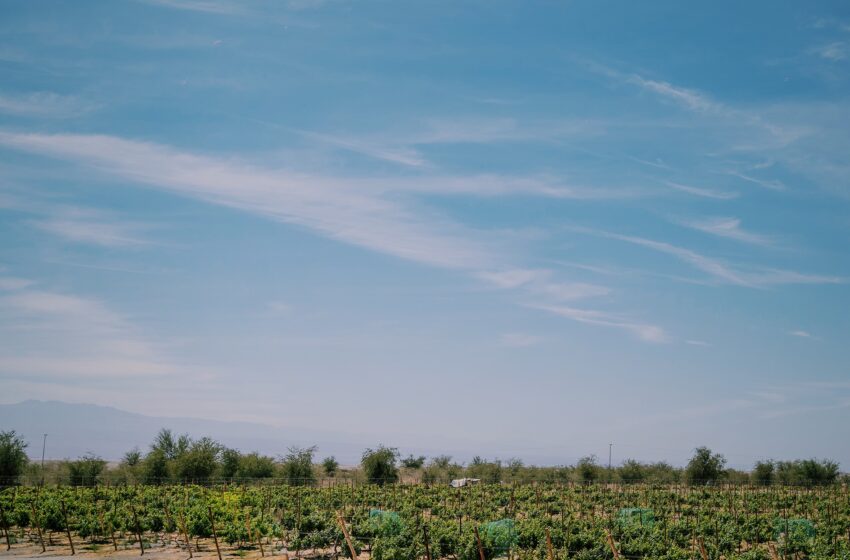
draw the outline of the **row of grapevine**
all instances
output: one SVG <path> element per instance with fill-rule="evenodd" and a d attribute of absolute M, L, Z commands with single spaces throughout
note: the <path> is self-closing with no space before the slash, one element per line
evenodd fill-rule
<path fill-rule="evenodd" d="M 350 548 L 377 560 L 447 559 L 476 560 L 509 557 L 524 560 L 554 560 L 558 558 L 638 558 L 672 560 L 713 559 L 739 560 L 774 559 L 850 559 L 850 494 L 845 487 L 815 488 L 707 488 L 629 486 L 481 485 L 458 489 L 426 485 L 342 486 L 323 488 L 280 486 L 221 486 L 215 487 L 189 486 L 135 486 L 76 488 L 15 487 L 0 491 L 0 522 L 8 547 L 48 546 L 78 549 L 180 547 L 189 551 L 239 550 L 264 555 L 351 556 Z"/>

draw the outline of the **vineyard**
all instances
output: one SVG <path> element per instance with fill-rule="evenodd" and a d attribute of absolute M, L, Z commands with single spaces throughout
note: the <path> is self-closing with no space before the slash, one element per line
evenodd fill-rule
<path fill-rule="evenodd" d="M 731 486 L 723 487 L 584 485 L 479 485 L 462 488 L 421 485 L 369 485 L 339 484 L 322 487 L 221 485 L 215 486 L 12 487 L 0 491 L 0 519 L 4 549 L 23 554 L 86 554 L 130 551 L 140 554 L 169 550 L 192 556 L 339 558 L 355 556 L 377 560 L 489 560 L 500 557 L 519 560 L 596 559 L 734 560 L 850 559 L 850 493 L 845 485 L 819 488 Z"/>

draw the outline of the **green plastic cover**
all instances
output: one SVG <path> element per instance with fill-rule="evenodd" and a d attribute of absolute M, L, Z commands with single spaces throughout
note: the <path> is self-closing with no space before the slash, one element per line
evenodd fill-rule
<path fill-rule="evenodd" d="M 618 523 L 627 526 L 633 526 L 637 525 L 642 526 L 653 526 L 655 522 L 654 514 L 653 510 L 644 508 L 638 508 L 624 508 L 619 511 L 617 517 Z"/>
<path fill-rule="evenodd" d="M 515 526 L 514 521 L 510 519 L 503 519 L 483 524 L 480 528 L 481 535 L 492 549 L 499 551 L 507 551 L 510 547 L 515 546 L 518 538 Z"/>
<path fill-rule="evenodd" d="M 781 535 L 787 533 L 786 538 L 796 539 L 803 538 L 812 538 L 816 536 L 816 531 L 814 525 L 810 520 L 802 518 L 794 519 L 788 519 L 786 524 L 786 520 L 781 518 L 777 518 L 774 523 L 775 537 L 779 539 Z"/>

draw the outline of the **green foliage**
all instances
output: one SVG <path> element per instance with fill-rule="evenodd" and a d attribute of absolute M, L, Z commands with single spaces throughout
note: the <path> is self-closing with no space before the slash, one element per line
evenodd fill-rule
<path fill-rule="evenodd" d="M 401 460 L 401 463 L 404 468 L 413 469 L 418 469 L 422 468 L 426 460 L 426 456 L 420 456 L 416 457 L 411 454 L 408 457 Z"/>
<path fill-rule="evenodd" d="M 339 464 L 333 455 L 325 458 L 322 462 L 322 466 L 326 476 L 334 477 L 338 470 Z"/>
<path fill-rule="evenodd" d="M 647 477 L 645 466 L 633 459 L 627 459 L 618 470 L 618 473 L 621 481 L 628 484 L 643 482 Z"/>
<path fill-rule="evenodd" d="M 580 482 L 588 484 L 597 481 L 601 476 L 601 469 L 597 463 L 596 455 L 591 455 L 582 458 L 578 461 L 576 468 Z"/>
<path fill-rule="evenodd" d="M 187 434 L 183 434 L 175 438 L 171 430 L 167 429 L 162 429 L 157 435 L 152 445 L 152 450 L 157 450 L 162 451 L 167 460 L 173 460 L 177 458 L 188 450 L 191 444 L 191 439 Z"/>
<path fill-rule="evenodd" d="M 274 460 L 270 457 L 260 455 L 256 451 L 240 457 L 238 466 L 237 477 L 253 479 L 270 478 L 274 476 L 275 472 L 275 465 Z"/>
<path fill-rule="evenodd" d="M 448 455 L 441 455 L 432 458 L 430 465 L 436 467 L 436 468 L 445 470 L 449 468 L 452 463 L 452 457 Z"/>
<path fill-rule="evenodd" d="M 766 461 L 757 461 L 751 473 L 752 483 L 763 486 L 767 486 L 773 483 L 775 475 L 776 467 L 775 462 L 768 460 Z"/>
<path fill-rule="evenodd" d="M 106 461 L 92 454 L 88 454 L 76 460 L 68 462 L 67 465 L 69 473 L 69 481 L 72 486 L 93 486 L 97 484 L 102 473 L 106 465 Z"/>
<path fill-rule="evenodd" d="M 151 485 L 164 484 L 168 482 L 170 477 L 169 462 L 165 451 L 160 448 L 153 448 L 145 458 L 142 465 L 143 469 L 143 479 L 145 483 Z"/>
<path fill-rule="evenodd" d="M 499 483 L 502 479 L 502 466 L 501 461 L 488 462 L 479 456 L 475 456 L 466 470 L 467 477 L 480 479 L 483 483 Z"/>
<path fill-rule="evenodd" d="M 383 485 L 387 483 L 394 483 L 398 481 L 398 470 L 396 464 L 399 454 L 397 448 L 391 448 L 381 445 L 376 449 L 366 449 L 362 456 L 361 465 L 368 482 L 374 484 Z"/>
<path fill-rule="evenodd" d="M 209 438 L 205 438 L 192 442 L 190 441 L 188 449 L 179 453 L 174 459 L 174 474 L 177 480 L 185 482 L 205 483 L 215 474 L 222 449 L 220 444 Z"/>
<path fill-rule="evenodd" d="M 0 526 L 9 527 L 12 538 L 26 533 L 32 536 L 36 523 L 47 536 L 65 530 L 62 502 L 67 506 L 68 530 L 90 541 L 109 543 L 109 532 L 132 544 L 136 512 L 143 538 L 152 542 L 182 531 L 183 518 L 190 539 L 211 537 L 210 511 L 221 543 L 244 549 L 249 545 L 245 518 L 250 519 L 254 540 L 258 535 L 291 549 L 311 550 L 327 556 L 348 553 L 335 515 L 342 512 L 357 550 L 369 543 L 373 560 L 410 560 L 423 558 L 425 538 L 434 559 L 479 560 L 475 531 L 479 533 L 485 560 L 512 556 L 521 560 L 544 560 L 548 557 L 547 534 L 551 539 L 555 558 L 611 560 L 605 533 L 610 532 L 623 558 L 643 558 L 647 560 L 692 560 L 700 555 L 694 548 L 694 537 L 702 538 L 710 559 L 770 560 L 767 543 L 772 542 L 782 558 L 816 560 L 850 559 L 847 529 L 850 525 L 850 501 L 845 487 L 812 487 L 804 491 L 779 485 L 747 490 L 716 487 L 571 485 L 541 483 L 534 485 L 482 484 L 459 490 L 445 486 L 406 485 L 402 486 L 348 485 L 296 488 L 285 485 L 241 486 L 230 483 L 218 486 L 170 485 L 102 488 L 22 487 L 0 490 L 3 515 Z M 61 543 L 54 538 L 54 553 L 60 553 Z M 228 557 L 240 552 L 224 548 Z"/>
<path fill-rule="evenodd" d="M 815 459 L 806 459 L 808 460 L 782 461 L 776 463 L 776 478 L 781 484 L 804 485 L 825 485 L 832 484 L 838 481 L 839 473 L 838 464 L 833 461 L 827 460 L 819 461 Z"/>
<path fill-rule="evenodd" d="M 138 447 L 126 452 L 122 460 L 123 464 L 130 467 L 135 467 L 141 464 L 142 459 L 142 455 Z"/>
<path fill-rule="evenodd" d="M 25 450 L 28 445 L 14 430 L 0 432 L 0 487 L 16 484 L 19 477 L 27 466 L 28 460 Z"/>
<path fill-rule="evenodd" d="M 220 476 L 225 479 L 231 479 L 237 476 L 240 464 L 241 455 L 238 450 L 226 448 L 221 451 L 221 457 Z"/>
<path fill-rule="evenodd" d="M 313 468 L 313 457 L 317 449 L 315 446 L 304 448 L 295 446 L 288 449 L 288 453 L 284 456 L 282 468 L 282 474 L 288 485 L 297 486 L 311 486 L 315 484 L 316 480 L 316 476 Z"/>
<path fill-rule="evenodd" d="M 725 472 L 726 459 L 723 455 L 713 453 L 708 447 L 700 447 L 695 450 L 694 455 L 689 462 L 685 470 L 685 474 L 687 482 L 692 485 L 700 485 L 713 484 L 719 480 L 724 476 Z"/>

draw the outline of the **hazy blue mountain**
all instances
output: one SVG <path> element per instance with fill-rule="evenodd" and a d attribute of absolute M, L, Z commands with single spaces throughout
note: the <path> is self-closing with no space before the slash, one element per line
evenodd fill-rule
<path fill-rule="evenodd" d="M 89 451 L 107 459 L 118 459 L 127 451 L 135 446 L 145 451 L 160 428 L 169 428 L 178 433 L 187 433 L 194 437 L 209 436 L 228 446 L 245 451 L 256 451 L 271 455 L 283 454 L 290 445 L 319 445 L 319 457 L 334 453 L 342 462 L 357 463 L 364 447 L 375 443 L 353 440 L 350 436 L 303 429 L 285 430 L 266 425 L 244 422 L 226 422 L 199 418 L 156 417 L 128 412 L 111 407 L 87 404 L 72 404 L 63 402 L 27 400 L 16 404 L 0 404 L 0 430 L 16 430 L 29 442 L 28 453 L 33 459 L 41 456 L 43 434 L 48 433 L 46 455 L 48 459 L 75 458 Z"/>
<path fill-rule="evenodd" d="M 518 457 L 529 463 L 542 465 L 571 464 L 578 459 L 579 454 L 567 445 L 528 446 L 502 440 L 496 433 L 490 440 L 470 440 L 461 433 L 441 434 L 351 434 L 298 427 L 281 428 L 263 424 L 180 417 L 153 417 L 106 406 L 49 401 L 28 400 L 13 404 L 0 404 L 0 430 L 16 430 L 29 442 L 28 453 L 33 459 L 40 459 L 43 433 L 48 433 L 46 455 L 47 459 L 75 458 L 90 452 L 109 460 L 117 460 L 135 446 L 146 452 L 157 431 L 167 427 L 178 433 L 187 433 L 194 438 L 209 436 L 227 446 L 246 452 L 254 451 L 273 456 L 285 454 L 289 446 L 318 446 L 317 458 L 333 455 L 344 465 L 358 464 L 363 450 L 381 443 L 398 447 L 402 455 L 410 454 L 432 456 L 449 454 L 458 462 L 468 462 L 474 455 L 504 459 Z"/>

